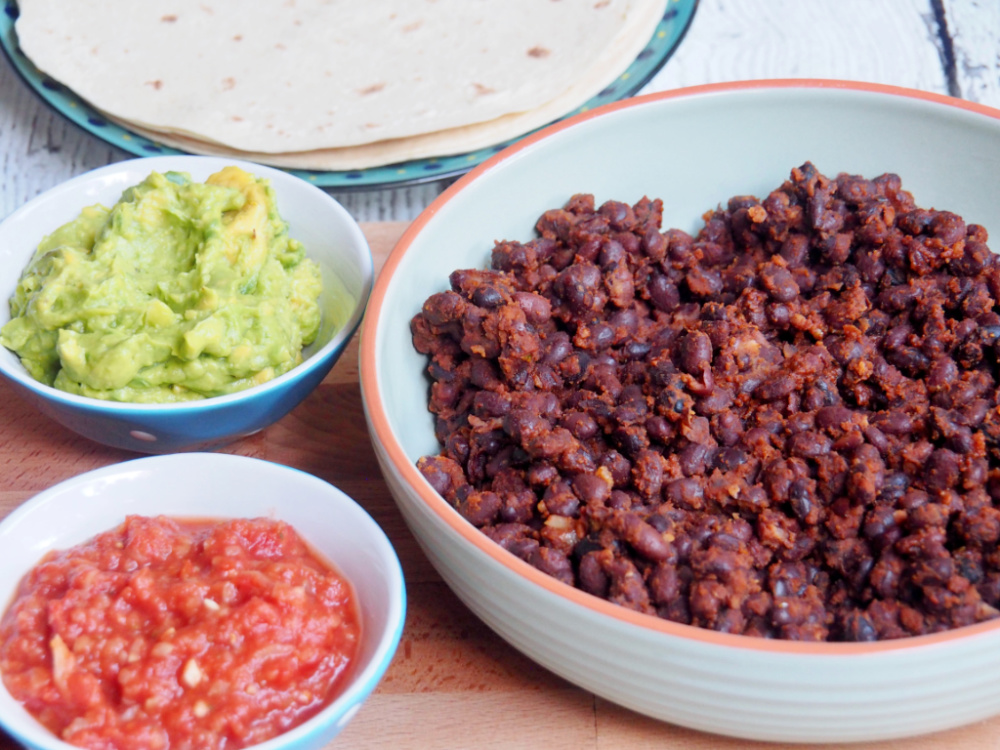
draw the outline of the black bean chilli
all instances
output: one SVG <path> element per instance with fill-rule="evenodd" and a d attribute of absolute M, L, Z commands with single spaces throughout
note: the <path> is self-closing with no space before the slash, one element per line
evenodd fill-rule
<path fill-rule="evenodd" d="M 450 275 L 451 290 L 432 295 L 411 322 L 413 345 L 428 357 L 429 399 L 441 452 L 418 461 L 420 472 L 466 519 L 507 551 L 557 579 L 632 610 L 723 632 L 792 640 L 869 641 L 937 632 L 997 617 L 1000 600 L 1000 414 L 998 398 L 1000 264 L 987 247 L 987 230 L 947 211 L 919 208 L 896 175 L 825 177 L 807 162 L 765 198 L 737 197 L 707 214 L 697 236 L 661 227 L 662 201 L 644 198 L 634 205 L 579 195 L 538 218 L 534 240 L 495 242 L 490 270 L 458 270 Z"/>

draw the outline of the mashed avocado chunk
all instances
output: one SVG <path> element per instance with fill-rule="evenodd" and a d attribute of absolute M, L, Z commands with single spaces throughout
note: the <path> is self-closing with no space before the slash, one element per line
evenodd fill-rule
<path fill-rule="evenodd" d="M 0 329 L 0 343 L 17 353 L 34 379 L 72 393 L 110 400 L 151 403 L 199 399 L 233 392 L 275 378 L 302 362 L 302 348 L 313 341 L 319 329 L 321 280 L 318 265 L 306 258 L 301 244 L 288 236 L 287 226 L 278 214 L 270 184 L 236 167 L 227 167 L 199 184 L 183 173 L 153 173 L 140 184 L 126 190 L 115 207 L 92 206 L 42 240 L 10 300 L 11 320 Z"/>

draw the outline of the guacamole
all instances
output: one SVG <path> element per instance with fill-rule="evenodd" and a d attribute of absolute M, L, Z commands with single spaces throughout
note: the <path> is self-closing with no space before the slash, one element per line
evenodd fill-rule
<path fill-rule="evenodd" d="M 302 348 L 313 341 L 319 329 L 321 279 L 318 265 L 306 258 L 301 244 L 288 236 L 287 226 L 278 214 L 270 184 L 236 167 L 227 167 L 199 184 L 183 173 L 153 173 L 140 184 L 127 189 L 114 207 L 93 206 L 43 239 L 10 300 L 11 320 L 0 329 L 0 343 L 17 353 L 33 378 L 73 394 L 119 401 L 151 403 L 198 399 L 234 392 L 275 378 L 302 362 Z"/>

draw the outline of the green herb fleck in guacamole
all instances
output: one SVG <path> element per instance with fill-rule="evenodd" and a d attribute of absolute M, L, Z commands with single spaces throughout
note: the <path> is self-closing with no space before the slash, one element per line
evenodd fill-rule
<path fill-rule="evenodd" d="M 198 184 L 182 173 L 152 174 L 140 184 L 127 189 L 113 209 L 93 205 L 42 241 L 10 300 L 11 320 L 0 329 L 0 343 L 17 353 L 34 379 L 71 393 L 110 400 L 148 403 L 199 399 L 233 392 L 275 378 L 302 362 L 302 348 L 313 341 L 319 328 L 321 279 L 318 265 L 306 258 L 301 244 L 288 236 L 287 226 L 278 214 L 270 184 L 236 167 L 227 167 Z"/>

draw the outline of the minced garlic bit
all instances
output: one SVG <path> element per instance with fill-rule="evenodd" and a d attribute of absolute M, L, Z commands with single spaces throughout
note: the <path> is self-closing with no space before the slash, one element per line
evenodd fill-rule
<path fill-rule="evenodd" d="M 167 642 L 159 642 L 154 645 L 150 651 L 151 656 L 155 658 L 162 658 L 168 656 L 174 649 L 174 645 Z"/>
<path fill-rule="evenodd" d="M 204 675 L 196 660 L 192 658 L 188 660 L 184 666 L 181 676 L 181 680 L 187 687 L 194 688 L 200 683 Z"/>
<path fill-rule="evenodd" d="M 570 517 L 561 515 L 550 515 L 543 524 L 547 527 L 554 529 L 569 529 L 574 527 L 576 523 L 576 520 Z"/>
<path fill-rule="evenodd" d="M 56 634 L 50 641 L 53 669 L 53 679 L 58 684 L 63 683 L 73 669 L 75 664 L 75 658 L 59 634 Z"/>
<path fill-rule="evenodd" d="M 605 466 L 601 465 L 595 471 L 595 475 L 602 479 L 610 487 L 614 487 L 614 480 L 610 470 Z"/>
<path fill-rule="evenodd" d="M 220 606 L 215 600 L 208 598 L 204 598 L 203 603 L 205 608 L 211 611 L 216 611 L 220 610 Z"/>
<path fill-rule="evenodd" d="M 203 700 L 198 700 L 193 707 L 193 713 L 198 718 L 203 718 L 209 714 L 210 710 L 210 706 Z"/>

